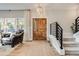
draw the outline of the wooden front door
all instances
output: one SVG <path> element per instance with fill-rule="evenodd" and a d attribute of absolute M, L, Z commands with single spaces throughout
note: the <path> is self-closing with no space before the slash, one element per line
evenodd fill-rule
<path fill-rule="evenodd" d="M 46 40 L 46 31 L 47 33 L 46 28 L 47 22 L 46 18 L 33 18 L 33 39 L 36 40 Z"/>

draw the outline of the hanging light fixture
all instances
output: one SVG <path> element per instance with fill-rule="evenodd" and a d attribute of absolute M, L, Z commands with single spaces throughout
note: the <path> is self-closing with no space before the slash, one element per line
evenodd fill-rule
<path fill-rule="evenodd" d="M 38 4 L 36 8 L 36 11 L 39 17 L 44 17 L 45 15 L 45 9 L 44 5 L 40 4 Z"/>

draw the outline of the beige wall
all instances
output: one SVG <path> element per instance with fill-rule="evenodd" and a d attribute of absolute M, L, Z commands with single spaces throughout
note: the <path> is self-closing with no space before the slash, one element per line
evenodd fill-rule
<path fill-rule="evenodd" d="M 71 7 L 71 8 L 65 8 L 65 9 L 64 8 L 57 8 L 57 9 L 56 8 L 54 9 L 54 8 L 48 8 L 48 9 L 46 9 L 46 11 L 45 11 L 45 15 L 42 17 L 47 18 L 47 20 L 48 22 L 47 22 L 47 37 L 50 35 L 50 23 L 52 23 L 56 21 L 61 25 L 64 31 L 64 39 L 65 37 L 71 38 L 73 35 L 70 27 L 75 20 L 75 18 L 77 17 L 77 10 L 76 10 L 76 7 L 75 8 L 74 7 Z M 27 25 L 27 28 L 29 28 L 28 30 L 26 29 L 28 31 L 29 30 L 29 33 L 28 34 L 30 35 L 28 37 L 30 37 L 28 39 L 32 40 L 32 18 L 39 18 L 38 14 L 37 13 L 35 10 L 31 10 L 32 13 L 31 13 L 31 25 L 30 26 L 29 25 Z M 27 16 L 26 16 L 27 17 Z M 29 19 L 30 20 L 30 19 Z M 27 23 L 27 22 L 26 23 Z M 30 27 L 30 28 L 29 28 Z M 30 29 L 30 30 L 29 30 Z M 29 34 L 30 33 L 30 34 Z"/>
<path fill-rule="evenodd" d="M 48 25 L 49 29 L 48 27 L 49 30 L 48 31 L 50 30 L 50 26 L 49 28 L 50 24 L 49 26 L 50 23 L 57 21 L 62 27 L 64 31 L 64 37 L 72 37 L 72 32 L 70 27 L 75 20 L 76 16 L 77 18 L 76 13 L 76 9 L 75 8 L 67 9 L 68 8 L 64 9 L 63 8 L 61 9 L 53 9 L 49 11 L 47 11 L 48 23 L 49 23 Z M 48 33 L 49 33 L 49 32 L 48 32 Z"/>
<path fill-rule="evenodd" d="M 0 11 L 0 18 L 7 18 L 11 17 L 16 18 L 25 16 L 24 15 L 24 11 Z"/>
<path fill-rule="evenodd" d="M 51 7 L 45 9 L 45 15 L 42 17 L 47 18 L 47 22 L 48 20 L 47 25 L 47 36 L 49 36 L 50 32 L 50 23 L 52 23 L 56 21 L 61 25 L 64 31 L 64 37 L 72 37 L 72 33 L 70 27 L 75 20 L 76 16 L 77 18 L 79 8 L 78 10 L 76 7 L 74 7 L 66 8 L 68 7 L 64 8 L 66 7 L 59 8 L 55 7 L 57 8 L 49 8 Z M 24 18 L 25 22 L 25 34 L 24 38 L 25 36 L 24 40 L 32 40 L 32 18 L 38 18 L 39 17 L 35 9 L 31 10 L 31 17 L 29 16 L 29 12 L 27 11 L 23 12 L 25 11 L 18 11 L 12 12 L 12 16 L 11 13 L 7 12 L 9 11 L 3 12 L 5 11 L 1 12 L 0 10 L 0 17 L 5 17 L 3 16 L 10 17 L 24 17 L 25 19 Z M 7 16 L 7 14 L 8 14 L 8 15 Z"/>

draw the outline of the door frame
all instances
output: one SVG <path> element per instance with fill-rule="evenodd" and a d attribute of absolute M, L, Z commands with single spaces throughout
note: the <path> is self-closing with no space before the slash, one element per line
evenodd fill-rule
<path fill-rule="evenodd" d="M 47 18 L 32 18 L 32 40 L 34 40 L 33 30 L 35 29 L 33 29 L 34 27 L 33 23 L 34 25 L 34 19 L 45 19 L 46 21 L 46 41 L 47 39 Z"/>

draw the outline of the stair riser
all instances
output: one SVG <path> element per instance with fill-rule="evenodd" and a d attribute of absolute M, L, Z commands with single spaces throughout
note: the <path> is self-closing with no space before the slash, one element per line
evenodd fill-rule
<path fill-rule="evenodd" d="M 65 56 L 79 56 L 79 54 L 65 54 Z"/>
<path fill-rule="evenodd" d="M 63 44 L 72 45 L 79 45 L 79 42 L 63 42 Z"/>
<path fill-rule="evenodd" d="M 79 47 L 79 45 L 75 44 L 74 46 L 74 44 L 68 45 L 69 44 L 64 44 L 64 47 Z"/>
<path fill-rule="evenodd" d="M 63 41 L 74 41 L 76 39 L 70 38 L 64 38 Z"/>
<path fill-rule="evenodd" d="M 74 52 L 66 51 L 66 55 L 68 55 L 79 56 L 79 50 L 78 52 Z"/>
<path fill-rule="evenodd" d="M 65 48 L 66 53 L 65 54 L 65 55 L 72 56 L 79 56 L 79 43 L 74 41 L 76 40 L 72 38 L 64 38 L 63 40 L 63 44 Z"/>

